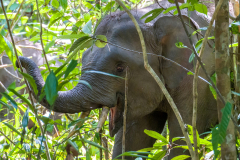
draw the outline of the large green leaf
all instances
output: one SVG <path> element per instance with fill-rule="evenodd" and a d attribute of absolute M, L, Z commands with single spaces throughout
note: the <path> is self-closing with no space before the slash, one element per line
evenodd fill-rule
<path fill-rule="evenodd" d="M 75 69 L 76 65 L 77 67 L 78 61 L 76 60 L 72 60 L 68 66 L 65 72 L 64 78 L 66 78 L 73 69 Z"/>
<path fill-rule="evenodd" d="M 145 129 L 144 132 L 145 133 L 149 136 L 162 141 L 163 142 L 167 144 L 169 143 L 165 137 L 164 137 L 160 134 L 154 131 L 149 130 Z"/>
<path fill-rule="evenodd" d="M 165 155 L 166 154 L 166 150 L 164 150 L 159 152 L 153 156 L 153 160 L 161 160 Z"/>
<path fill-rule="evenodd" d="M 207 15 L 208 10 L 206 6 L 205 5 L 200 3 L 198 3 L 194 4 L 194 6 L 195 10 L 201 13 L 205 13 L 203 14 Z"/>
<path fill-rule="evenodd" d="M 67 0 L 59 0 L 60 4 L 65 11 L 67 8 L 68 3 Z"/>
<path fill-rule="evenodd" d="M 54 71 L 51 71 L 46 80 L 45 87 L 46 98 L 49 104 L 52 105 L 53 105 L 58 95 L 58 91 L 57 90 L 58 86 L 58 82 L 56 77 L 54 73 L 52 72 Z"/>
<path fill-rule="evenodd" d="M 84 36 L 80 38 L 75 41 L 71 47 L 69 51 L 69 53 L 70 53 L 75 50 L 80 46 L 86 42 L 88 40 L 92 38 L 88 36 Z"/>

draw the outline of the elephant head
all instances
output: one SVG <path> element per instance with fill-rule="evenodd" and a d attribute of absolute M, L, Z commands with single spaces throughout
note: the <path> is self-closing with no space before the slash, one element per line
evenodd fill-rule
<path fill-rule="evenodd" d="M 128 131 L 128 141 L 126 141 L 126 150 L 137 150 L 145 147 L 149 147 L 154 143 L 153 139 L 143 134 L 143 128 L 161 131 L 168 116 L 169 123 L 169 127 L 177 130 L 170 136 L 181 135 L 181 131 L 175 117 L 162 92 L 156 82 L 145 69 L 143 59 L 142 50 L 139 37 L 134 25 L 128 15 L 124 12 L 115 12 L 105 17 L 100 23 L 95 32 L 96 35 L 105 35 L 109 43 L 103 48 L 99 48 L 94 45 L 89 49 L 84 52 L 82 59 L 82 73 L 81 80 L 85 80 L 92 86 L 92 90 L 85 85 L 80 83 L 71 90 L 58 93 L 58 97 L 54 104 L 53 110 L 57 112 L 72 113 L 87 111 L 105 106 L 111 108 L 110 117 L 110 133 L 113 137 L 117 132 L 116 143 L 113 156 L 114 157 L 121 153 L 121 145 L 120 138 L 122 134 L 119 130 L 122 126 L 122 116 L 124 108 L 124 104 L 125 80 L 117 77 L 125 77 L 127 67 L 129 71 L 128 84 L 128 95 L 127 100 L 128 108 L 127 117 Z M 188 37 L 184 31 L 180 20 L 170 14 L 161 14 L 152 22 L 145 24 L 144 20 L 140 20 L 141 16 L 156 8 L 156 5 L 131 12 L 133 13 L 140 26 L 144 36 L 147 50 L 149 63 L 158 76 L 164 81 L 166 86 L 182 114 L 189 113 L 191 114 L 182 118 L 191 124 L 192 88 L 192 77 L 187 75 L 187 71 L 171 62 L 158 56 L 163 56 L 178 63 L 189 70 L 193 70 L 193 63 L 189 63 L 189 57 L 193 51 L 186 48 L 181 49 L 176 47 L 175 43 L 181 42 L 190 48 Z M 38 68 L 32 61 L 24 57 L 20 57 L 21 64 L 27 71 L 34 78 L 40 94 L 44 83 Z M 184 16 L 184 20 L 188 25 L 188 30 L 192 33 L 198 26 L 202 27 L 208 23 L 203 18 L 207 18 L 192 11 L 192 15 L 195 19 Z M 201 82 L 201 88 L 199 92 L 207 94 L 206 101 L 201 103 L 202 108 L 200 110 L 205 112 L 209 105 L 215 105 L 215 101 L 209 90 L 207 83 Z M 208 73 L 214 73 L 214 55 L 209 54 L 203 55 L 203 60 Z M 213 114 L 206 114 L 206 116 L 216 117 L 201 123 L 201 132 L 208 128 L 212 123 L 216 123 L 217 112 Z M 99 71 L 112 74 L 117 76 L 111 76 L 90 72 L 85 72 L 90 70 Z M 44 97 L 41 103 L 44 107 L 51 108 L 48 103 Z M 197 35 L 193 35 L 191 39 L 196 43 L 198 39 Z M 167 2 L 161 4 L 166 8 L 171 5 Z M 205 52 L 211 52 L 209 46 Z M 182 13 L 187 15 L 187 12 L 183 10 Z M 204 77 L 201 71 L 200 76 Z M 34 96 L 38 99 L 38 94 Z M 155 122 L 154 125 L 149 122 Z"/>

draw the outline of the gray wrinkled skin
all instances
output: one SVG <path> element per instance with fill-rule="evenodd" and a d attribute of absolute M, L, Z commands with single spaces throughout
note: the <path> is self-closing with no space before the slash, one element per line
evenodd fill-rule
<path fill-rule="evenodd" d="M 129 68 L 128 103 L 127 122 L 126 151 L 135 151 L 143 148 L 152 147 L 155 140 L 143 133 L 144 129 L 154 130 L 161 133 L 167 119 L 168 120 L 170 135 L 170 140 L 174 137 L 183 136 L 177 120 L 172 110 L 157 84 L 144 67 L 142 55 L 116 46 L 109 43 L 103 48 L 99 48 L 95 46 L 85 51 L 82 60 L 82 75 L 81 80 L 85 80 L 92 86 L 92 90 L 83 84 L 79 83 L 74 89 L 64 92 L 59 92 L 59 95 L 54 105 L 54 111 L 66 113 L 73 113 L 90 110 L 104 106 L 111 107 L 110 122 L 110 136 L 116 134 L 113 154 L 113 158 L 122 153 L 122 115 L 124 103 L 125 82 L 122 79 L 95 73 L 84 73 L 84 71 L 91 70 L 101 71 L 123 77 L 125 77 L 126 66 Z M 174 43 L 181 42 L 191 48 L 186 34 L 179 19 L 169 14 L 162 14 L 149 23 L 145 24 L 144 20 L 140 20 L 140 17 L 151 10 L 160 7 L 156 4 L 142 9 L 131 11 L 141 27 L 146 43 L 147 52 L 154 55 L 148 55 L 149 63 L 156 73 L 164 82 L 166 87 L 177 106 L 186 124 L 191 124 L 192 116 L 192 86 L 193 76 L 187 75 L 187 71 L 178 66 L 155 55 L 162 55 L 172 60 L 193 71 L 193 63 L 188 62 L 192 51 L 188 49 L 181 49 L 176 47 Z M 106 16 L 101 22 L 97 28 L 96 35 L 105 35 L 109 42 L 128 49 L 141 52 L 142 50 L 138 34 L 129 16 L 124 12 L 116 12 Z M 217 117 L 216 102 L 206 82 L 199 80 L 198 85 L 198 116 L 197 127 L 199 133 L 202 133 L 217 123 Z M 191 28 L 187 27 L 190 33 L 200 27 L 207 27 L 209 20 L 206 16 L 195 12 L 187 12 L 187 10 L 182 10 L 184 20 Z M 35 78 L 39 91 L 43 87 L 44 82 L 36 65 L 29 59 L 21 57 L 21 61 L 26 70 Z M 207 45 L 202 60 L 209 75 L 213 75 L 215 66 L 213 50 Z M 181 149 L 172 149 L 168 158 L 170 159 L 177 155 L 188 154 Z M 201 36 L 199 35 L 190 36 L 195 44 Z M 167 1 L 159 3 L 166 8 L 171 6 Z M 41 103 L 46 107 L 49 108 L 48 102 L 44 98 Z M 206 79 L 206 77 L 200 68 L 200 76 Z M 135 159 L 132 157 L 124 157 L 130 160 Z M 184 144 L 183 140 L 175 143 Z M 190 19 L 185 16 L 190 14 Z"/>

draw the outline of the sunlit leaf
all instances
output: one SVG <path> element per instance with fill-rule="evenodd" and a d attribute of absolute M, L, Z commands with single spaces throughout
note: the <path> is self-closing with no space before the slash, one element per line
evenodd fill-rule
<path fill-rule="evenodd" d="M 165 137 L 164 137 L 160 134 L 154 131 L 149 130 L 145 129 L 144 132 L 145 133 L 149 136 L 162 141 L 163 142 L 167 144 L 169 143 Z"/>
<path fill-rule="evenodd" d="M 98 35 L 96 36 L 97 40 L 95 41 L 95 45 L 100 48 L 101 48 L 105 47 L 107 40 L 106 36 L 102 35 Z"/>
<path fill-rule="evenodd" d="M 178 156 L 177 156 L 171 159 L 172 160 L 184 160 L 190 157 L 189 155 L 180 155 Z"/>

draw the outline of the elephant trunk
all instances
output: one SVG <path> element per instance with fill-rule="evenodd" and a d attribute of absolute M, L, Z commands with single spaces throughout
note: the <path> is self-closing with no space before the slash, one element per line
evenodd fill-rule
<path fill-rule="evenodd" d="M 55 102 L 52 107 L 47 101 L 45 96 L 40 102 L 42 105 L 49 109 L 51 109 L 56 112 L 67 113 L 73 113 L 84 112 L 101 107 L 101 106 L 98 105 L 93 103 L 88 102 L 83 96 L 85 91 L 87 91 L 87 87 L 82 84 L 79 83 L 76 87 L 71 90 L 67 91 L 60 91 L 58 92 L 58 96 Z M 40 95 L 45 83 L 42 77 L 39 69 L 35 63 L 30 59 L 23 57 L 19 57 L 22 66 L 26 69 L 27 73 L 33 77 L 37 86 L 38 91 L 38 95 L 36 95 L 33 93 L 35 98 L 39 101 L 38 97 Z M 18 63 L 16 63 L 17 68 L 18 67 Z"/>

